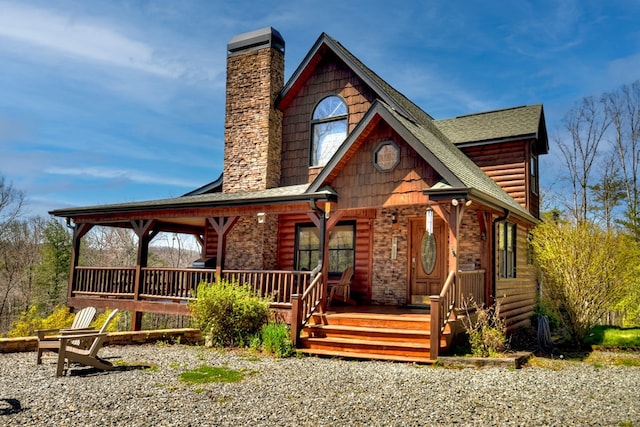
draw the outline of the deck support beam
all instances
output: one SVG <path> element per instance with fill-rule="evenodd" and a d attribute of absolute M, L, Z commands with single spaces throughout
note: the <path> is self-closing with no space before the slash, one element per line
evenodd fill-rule
<path fill-rule="evenodd" d="M 216 252 L 216 277 L 219 279 L 222 273 L 222 265 L 226 244 L 226 238 L 229 231 L 237 222 L 239 218 L 238 216 L 233 216 L 229 217 L 210 217 L 206 219 L 210 224 L 218 236 Z"/>
<path fill-rule="evenodd" d="M 153 229 L 156 223 L 156 220 L 131 220 L 132 227 L 138 238 L 138 249 L 134 288 L 134 301 L 138 301 L 143 284 L 144 278 L 142 273 L 142 269 L 148 266 L 148 255 L 149 243 L 157 233 Z M 136 331 L 141 330 L 142 324 L 142 311 L 134 310 L 132 314 L 131 330 Z"/>
<path fill-rule="evenodd" d="M 67 297 L 68 299 L 72 298 L 77 276 L 77 268 L 79 259 L 81 243 L 81 240 L 84 235 L 91 230 L 94 224 L 86 223 L 78 223 L 73 226 L 73 232 L 71 254 L 71 267 Z"/>

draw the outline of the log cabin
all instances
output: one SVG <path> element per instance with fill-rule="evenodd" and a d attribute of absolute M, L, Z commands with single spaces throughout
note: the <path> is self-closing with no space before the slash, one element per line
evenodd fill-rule
<path fill-rule="evenodd" d="M 549 152 L 543 105 L 520 106 L 436 120 L 381 78 L 340 43 L 323 32 L 285 84 L 284 77 L 285 41 L 277 30 L 269 27 L 233 37 L 228 44 L 223 173 L 219 178 L 178 198 L 60 209 L 50 212 L 73 225 L 72 262 L 67 301 L 71 307 L 98 306 L 133 311 L 132 329 L 139 329 L 143 312 L 189 314 L 187 300 L 196 297 L 197 285 L 204 280 L 213 282 L 219 278 L 250 284 L 260 295 L 271 297 L 271 304 L 291 326 L 292 342 L 308 353 L 426 362 L 436 360 L 460 330 L 459 320 L 470 301 L 487 305 L 500 301 L 500 314 L 510 331 L 529 324 L 539 287 L 530 254 L 529 233 L 539 220 L 539 156 Z M 115 268 L 78 265 L 81 238 L 95 225 L 130 228 L 138 237 L 137 265 Z M 201 245 L 201 257 L 190 269 L 148 268 L 149 243 L 161 231 L 195 235 Z"/>

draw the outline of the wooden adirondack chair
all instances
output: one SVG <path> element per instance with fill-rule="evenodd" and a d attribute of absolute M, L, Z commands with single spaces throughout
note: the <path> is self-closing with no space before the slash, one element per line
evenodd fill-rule
<path fill-rule="evenodd" d="M 45 351 L 57 352 L 60 344 L 57 334 L 69 331 L 71 332 L 88 329 L 96 314 L 96 307 L 86 307 L 77 312 L 71 327 L 62 329 L 58 328 L 36 330 L 38 338 L 37 359 L 37 364 L 42 364 L 42 353 Z"/>
<path fill-rule="evenodd" d="M 331 286 L 327 304 L 328 309 L 334 299 L 338 299 L 348 303 L 354 303 L 350 296 L 350 285 L 354 272 L 353 267 L 349 267 L 344 270 L 341 276 L 340 281 L 336 284 Z"/>
<path fill-rule="evenodd" d="M 68 368 L 73 362 L 103 370 L 112 370 L 113 366 L 111 363 L 98 357 L 97 353 L 102 347 L 107 336 L 106 330 L 109 324 L 118 312 L 118 309 L 112 311 L 99 331 L 79 331 L 75 334 L 64 334 L 59 337 L 60 343 L 56 373 L 57 378 L 62 376 L 65 366 L 65 361 Z M 87 345 L 75 345 L 78 341 L 82 343 L 90 343 Z"/>

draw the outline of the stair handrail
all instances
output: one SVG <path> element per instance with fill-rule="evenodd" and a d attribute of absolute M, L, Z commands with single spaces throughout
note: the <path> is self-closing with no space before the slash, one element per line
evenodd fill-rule
<path fill-rule="evenodd" d="M 297 347 L 299 343 L 299 338 L 300 332 L 304 327 L 320 305 L 322 301 L 323 283 L 323 275 L 319 273 L 314 278 L 305 291 L 301 294 L 294 294 L 291 298 L 292 307 L 291 318 L 291 339 L 293 344 Z"/>
<path fill-rule="evenodd" d="M 455 270 L 451 270 L 439 295 L 434 295 L 430 297 L 431 330 L 430 339 L 430 358 L 433 360 L 437 359 L 439 354 L 441 336 L 450 318 L 455 306 Z"/>

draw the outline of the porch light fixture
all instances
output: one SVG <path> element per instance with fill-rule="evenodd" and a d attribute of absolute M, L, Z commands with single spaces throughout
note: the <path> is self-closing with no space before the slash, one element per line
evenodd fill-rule
<path fill-rule="evenodd" d="M 391 215 L 391 221 L 394 225 L 395 224 L 398 222 L 397 216 L 397 213 L 396 212 L 392 212 Z"/>
<path fill-rule="evenodd" d="M 433 234 L 433 210 L 429 205 L 426 210 L 426 230 L 429 235 Z"/>
<path fill-rule="evenodd" d="M 265 223 L 265 216 L 266 216 L 264 212 L 259 212 L 257 215 L 258 223 L 261 224 Z"/>
<path fill-rule="evenodd" d="M 451 200 L 451 204 L 455 207 L 459 205 L 463 205 L 466 207 L 470 206 L 472 203 L 472 201 L 471 200 L 467 200 L 463 198 L 461 199 L 453 199 Z"/>
<path fill-rule="evenodd" d="M 331 202 L 327 201 L 326 203 L 325 201 L 325 218 L 327 218 L 327 220 L 330 216 L 331 206 Z"/>

